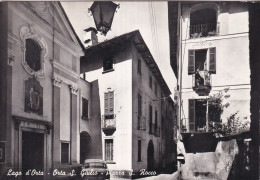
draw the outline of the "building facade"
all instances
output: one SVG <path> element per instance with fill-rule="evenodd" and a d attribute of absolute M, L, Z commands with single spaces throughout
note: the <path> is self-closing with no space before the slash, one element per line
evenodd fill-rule
<path fill-rule="evenodd" d="M 171 64 L 174 72 L 178 80 L 177 91 L 179 101 L 178 124 L 179 133 L 184 132 L 194 134 L 207 131 L 209 126 L 209 122 L 227 122 L 227 118 L 234 113 L 243 121 L 250 121 L 250 79 L 249 56 L 249 46 L 248 7 L 247 3 L 237 2 L 168 2 L 169 14 L 169 25 Z M 185 152 L 183 144 L 180 144 L 179 148 L 184 150 L 178 151 L 184 153 L 187 161 L 183 167 L 183 178 L 205 178 L 203 173 L 208 172 L 214 176 L 218 176 L 215 164 L 205 162 L 214 158 L 216 152 L 195 155 Z M 223 103 L 227 108 L 220 114 L 213 116 L 209 98 L 215 96 L 223 96 Z M 200 168 L 196 169 L 193 164 L 199 163 Z M 190 162 L 194 159 L 194 163 Z"/>
<path fill-rule="evenodd" d="M 170 134 L 169 138 L 173 136 L 174 113 L 174 106 L 173 101 L 169 98 L 170 93 L 169 89 L 162 76 L 150 52 L 141 36 L 139 31 L 134 31 L 92 46 L 86 49 L 85 55 L 81 60 L 81 76 L 88 81 L 96 83 L 95 92 L 95 98 L 100 101 L 100 109 L 102 124 L 100 131 L 102 132 L 102 146 L 103 158 L 108 164 L 109 170 L 121 170 L 138 172 L 142 169 L 154 170 L 167 165 L 165 164 L 175 160 L 174 149 L 166 149 L 166 138 L 166 133 Z M 173 138 L 167 143 L 173 144 Z"/>
<path fill-rule="evenodd" d="M 0 178 L 5 176 L 9 171 L 21 172 L 20 176 L 24 176 L 28 169 L 34 169 L 39 172 L 45 177 L 52 173 L 54 169 L 61 169 L 65 170 L 73 168 L 80 164 L 80 160 L 88 157 L 97 158 L 101 158 L 101 135 L 96 133 L 94 128 L 100 128 L 100 122 L 94 120 L 96 116 L 92 116 L 92 100 L 90 95 L 92 85 L 84 80 L 80 79 L 80 55 L 82 57 L 84 48 L 74 31 L 60 3 L 56 2 L 3 2 L 1 6 L 1 52 L 1 96 L 0 141 L 1 145 L 0 150 Z"/>

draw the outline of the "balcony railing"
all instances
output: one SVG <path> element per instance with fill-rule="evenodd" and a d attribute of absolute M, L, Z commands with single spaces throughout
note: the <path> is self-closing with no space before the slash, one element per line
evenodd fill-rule
<path fill-rule="evenodd" d="M 146 122 L 145 118 L 139 115 L 138 116 L 138 122 L 137 129 L 140 130 L 144 130 L 145 132 L 146 128 Z"/>
<path fill-rule="evenodd" d="M 112 135 L 116 130 L 116 115 L 114 114 L 105 114 L 107 115 L 103 115 L 102 118 L 102 122 L 101 126 L 103 131 L 106 135 Z"/>
<path fill-rule="evenodd" d="M 216 36 L 219 32 L 219 23 L 207 23 L 205 24 L 191 25 L 190 28 L 190 38 L 197 38 L 211 36 Z"/>
<path fill-rule="evenodd" d="M 204 96 L 208 95 L 211 90 L 211 75 L 207 72 L 209 71 L 205 70 L 203 71 L 198 71 L 194 74 L 192 76 L 192 86 L 194 91 L 200 96 Z"/>

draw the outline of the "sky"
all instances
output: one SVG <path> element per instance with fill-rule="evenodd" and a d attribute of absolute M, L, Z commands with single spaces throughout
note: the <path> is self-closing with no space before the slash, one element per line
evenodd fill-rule
<path fill-rule="evenodd" d="M 98 41 L 101 42 L 132 31 L 139 30 L 144 40 L 151 52 L 168 86 L 173 94 L 176 86 L 176 79 L 170 64 L 169 40 L 168 23 L 168 9 L 167 2 L 149 2 L 113 2 L 120 5 L 120 7 L 115 14 L 114 17 L 111 29 L 106 36 L 101 35 L 98 32 Z M 88 7 L 89 9 L 94 2 L 61 2 L 68 17 L 78 36 L 83 44 L 83 39 L 84 29 L 91 27 L 95 27 L 93 16 L 88 12 Z"/>

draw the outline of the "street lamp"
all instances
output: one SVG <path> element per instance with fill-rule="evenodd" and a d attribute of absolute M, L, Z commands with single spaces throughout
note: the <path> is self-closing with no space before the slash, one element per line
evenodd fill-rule
<path fill-rule="evenodd" d="M 89 9 L 89 13 L 91 11 L 92 14 L 94 19 L 97 30 L 99 31 L 105 36 L 107 33 L 111 28 L 112 23 L 115 11 L 118 7 L 120 6 L 110 1 L 95 1 Z"/>

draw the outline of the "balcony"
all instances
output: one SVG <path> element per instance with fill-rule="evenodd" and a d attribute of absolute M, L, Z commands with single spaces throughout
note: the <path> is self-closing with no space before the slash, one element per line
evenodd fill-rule
<path fill-rule="evenodd" d="M 207 72 L 209 71 L 206 70 L 202 71 L 198 71 L 194 74 L 192 76 L 192 87 L 195 92 L 200 96 L 208 96 L 211 90 L 211 75 Z"/>
<path fill-rule="evenodd" d="M 146 122 L 145 118 L 139 115 L 138 116 L 138 123 L 137 128 L 138 130 L 142 130 L 145 131 L 146 129 Z"/>
<path fill-rule="evenodd" d="M 116 115 L 114 114 L 105 114 L 107 115 L 103 115 L 102 118 L 102 122 L 101 126 L 103 131 L 105 134 L 105 135 L 110 136 L 116 131 Z"/>
<path fill-rule="evenodd" d="M 218 35 L 219 31 L 219 23 L 208 23 L 204 24 L 192 25 L 190 27 L 190 38 L 198 38 L 203 37 L 214 36 Z"/>

